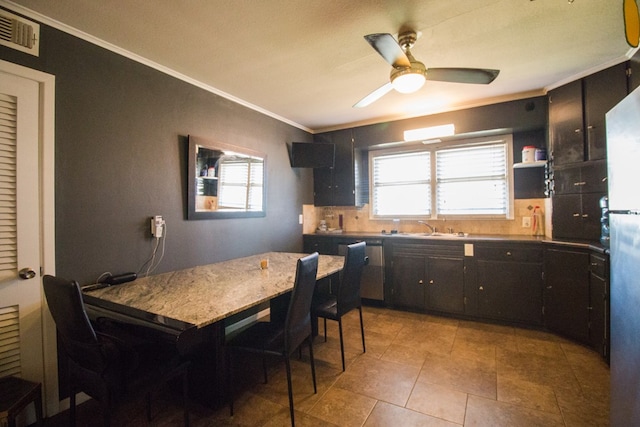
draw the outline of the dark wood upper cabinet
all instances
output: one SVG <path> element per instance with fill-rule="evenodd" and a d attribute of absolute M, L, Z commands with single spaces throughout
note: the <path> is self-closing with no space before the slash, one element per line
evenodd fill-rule
<path fill-rule="evenodd" d="M 582 81 L 578 80 L 553 90 L 549 92 L 549 124 L 550 138 L 553 161 L 555 165 L 580 162 L 584 160 L 583 114 L 582 99 Z"/>
<path fill-rule="evenodd" d="M 605 114 L 627 95 L 627 63 L 625 62 L 557 88 L 549 92 L 549 122 L 550 138 L 554 164 L 559 165 L 606 158 L 606 143 Z"/>
<path fill-rule="evenodd" d="M 359 206 L 366 203 L 366 199 L 362 199 L 363 191 L 358 191 L 362 172 L 362 168 L 366 166 L 358 163 L 361 161 L 360 150 L 355 149 L 354 145 L 353 130 L 347 129 L 316 136 L 317 142 L 330 142 L 335 144 L 335 160 L 333 168 L 314 168 L 314 206 Z"/>
<path fill-rule="evenodd" d="M 606 69 L 584 78 L 584 108 L 587 149 L 586 155 L 588 160 L 606 159 L 606 137 L 605 114 L 627 95 L 627 62 Z"/>

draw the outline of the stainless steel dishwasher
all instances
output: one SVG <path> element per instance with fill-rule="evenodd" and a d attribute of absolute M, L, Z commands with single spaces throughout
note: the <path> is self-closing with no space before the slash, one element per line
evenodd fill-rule
<path fill-rule="evenodd" d="M 384 268 L 383 247 L 381 239 L 361 239 L 353 241 L 346 241 L 338 243 L 338 255 L 346 255 L 348 245 L 354 243 L 365 240 L 366 244 L 365 254 L 369 259 L 368 264 L 364 266 L 361 282 L 361 298 L 379 301 L 384 301 Z"/>

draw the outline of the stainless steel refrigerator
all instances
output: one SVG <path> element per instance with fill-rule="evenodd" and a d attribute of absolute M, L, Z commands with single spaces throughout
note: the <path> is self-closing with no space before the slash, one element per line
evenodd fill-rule
<path fill-rule="evenodd" d="M 609 200 L 610 254 L 610 303 L 611 351 L 610 355 L 611 379 L 611 426 L 640 426 L 640 88 L 634 91 L 606 114 Z"/>

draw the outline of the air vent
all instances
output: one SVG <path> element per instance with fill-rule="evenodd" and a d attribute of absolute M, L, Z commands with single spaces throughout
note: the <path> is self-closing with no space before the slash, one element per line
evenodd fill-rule
<path fill-rule="evenodd" d="M 0 10 L 0 44 L 24 52 L 31 54 L 35 56 L 39 56 L 39 34 L 40 26 L 36 23 L 2 10 Z"/>

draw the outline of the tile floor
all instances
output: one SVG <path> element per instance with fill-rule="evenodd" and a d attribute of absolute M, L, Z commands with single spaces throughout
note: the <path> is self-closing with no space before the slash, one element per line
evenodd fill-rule
<path fill-rule="evenodd" d="M 314 342 L 318 387 L 318 393 L 314 395 L 307 352 L 303 350 L 303 359 L 293 361 L 293 384 L 297 426 L 304 426 L 581 426 L 606 426 L 609 422 L 609 367 L 595 352 L 557 336 L 539 331 L 376 308 L 364 307 L 367 352 L 362 352 L 357 312 L 350 313 L 344 321 L 347 367 L 344 373 L 341 368 L 337 323 L 328 321 L 328 342 L 324 342 L 321 335 Z M 214 411 L 194 403 L 190 406 L 192 426 L 290 426 L 284 364 L 275 359 L 270 366 L 269 383 L 263 385 L 259 358 L 241 362 L 236 377 L 236 414 L 230 418 L 227 406 Z M 182 420 L 179 399 L 166 392 L 154 399 L 155 417 L 151 423 L 146 423 L 143 401 L 116 416 L 113 425 L 136 426 L 140 425 L 179 426 Z M 90 401 L 79 407 L 79 425 L 95 425 L 100 420 L 95 403 Z M 67 419 L 64 413 L 47 421 L 46 426 L 66 425 Z"/>

